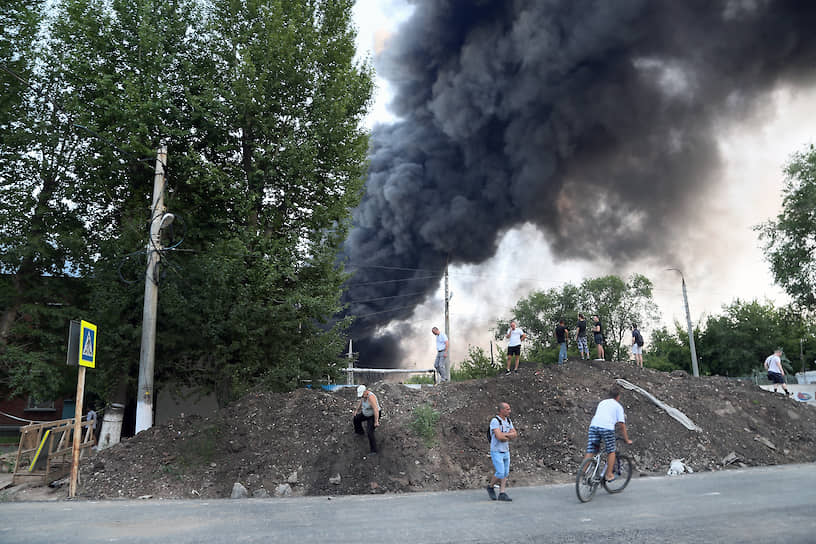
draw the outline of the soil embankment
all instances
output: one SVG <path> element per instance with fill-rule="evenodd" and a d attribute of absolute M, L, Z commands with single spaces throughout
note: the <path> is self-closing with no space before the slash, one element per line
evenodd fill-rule
<path fill-rule="evenodd" d="M 416 391 L 394 384 L 373 384 L 386 412 L 377 434 L 381 454 L 369 456 L 366 439 L 351 432 L 351 412 L 356 400 L 353 389 L 335 393 L 304 389 L 285 394 L 253 393 L 209 418 L 184 417 L 142 433 L 83 462 L 80 495 L 87 498 L 214 498 L 229 497 L 234 483 L 239 481 L 253 496 L 264 496 L 287 483 L 293 495 L 330 495 L 476 488 L 483 485 L 491 469 L 485 430 L 499 400 L 510 402 L 520 437 L 512 446 L 510 486 L 569 481 L 586 446 L 586 429 L 596 405 L 617 377 L 630 381 L 683 412 L 704 430 L 691 432 L 644 397 L 626 390 L 622 397 L 633 445 L 628 447 L 640 473 L 665 473 L 672 459 L 680 458 L 695 471 L 813 461 L 816 432 L 813 425 L 814 409 L 740 381 L 718 377 L 674 376 L 624 363 L 572 361 L 562 367 L 548 366 L 537 376 L 531 368 L 522 368 L 518 374 L 451 384 Z M 410 430 L 414 407 L 428 402 L 440 413 L 435 444 L 430 448 Z"/>

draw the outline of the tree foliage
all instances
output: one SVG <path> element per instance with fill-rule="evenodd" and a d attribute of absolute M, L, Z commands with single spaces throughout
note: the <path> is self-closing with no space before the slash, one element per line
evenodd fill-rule
<path fill-rule="evenodd" d="M 787 372 L 799 371 L 803 368 L 800 356 L 800 339 L 805 362 L 812 361 L 816 353 L 816 337 L 813 333 L 813 326 L 790 307 L 776 307 L 772 302 L 742 301 L 738 299 L 722 307 L 722 313 L 710 316 L 694 332 L 700 372 L 705 375 L 747 376 L 755 372 L 764 373 L 764 360 L 777 347 L 781 347 L 785 355 L 783 363 Z M 643 365 L 664 370 L 681 369 L 689 371 L 691 366 L 687 332 L 680 324 L 675 324 L 675 331 L 671 332 L 664 328 L 653 331 Z"/>
<path fill-rule="evenodd" d="M 168 143 L 167 209 L 177 215 L 175 235 L 187 232 L 181 247 L 162 253 L 156 368 L 157 382 L 174 381 L 215 390 L 223 402 L 259 383 L 278 390 L 294 387 L 299 380 L 329 375 L 344 342 L 345 322 L 331 321 L 339 308 L 344 271 L 335 265 L 337 249 L 345 237 L 350 209 L 359 202 L 368 138 L 361 126 L 373 90 L 369 65 L 356 62 L 350 0 L 255 0 L 248 2 L 188 0 L 58 0 L 35 45 L 14 57 L 29 59 L 31 83 L 14 106 L 4 99 L 0 115 L 3 191 L 0 195 L 0 218 L 4 219 L 2 265 L 10 280 L 2 284 L 9 332 L 26 320 L 25 305 L 44 305 L 55 296 L 34 292 L 26 282 L 37 282 L 46 274 L 77 279 L 85 296 L 61 302 L 65 315 L 52 321 L 58 332 L 68 317 L 81 317 L 99 324 L 99 369 L 89 377 L 89 386 L 107 394 L 136 384 L 143 288 L 155 149 L 163 142 Z M 8 369 L 24 354 L 56 364 L 55 352 L 64 358 L 63 340 L 33 345 L 30 336 L 3 334 L 4 379 L 9 383 Z M 7 139 L 11 106 L 28 114 L 14 127 L 15 139 Z M 38 383 L 22 380 L 20 392 L 44 392 Z"/>
<path fill-rule="evenodd" d="M 578 312 L 583 313 L 587 319 L 589 341 L 593 342 L 590 315 L 599 314 L 607 341 L 607 357 L 627 358 L 627 349 L 623 342 L 633 322 L 645 329 L 659 320 L 658 308 L 653 301 L 651 281 L 643 275 L 635 274 L 626 280 L 614 275 L 586 279 L 578 286 L 567 284 L 559 288 L 552 288 L 545 291 L 537 291 L 518 301 L 512 310 L 512 314 L 531 341 L 525 346 L 526 356 L 538 360 L 551 360 L 557 348 L 553 329 L 562 318 L 570 330 L 574 332 Z M 498 320 L 495 332 L 496 340 L 503 340 L 510 320 Z"/>
<path fill-rule="evenodd" d="M 775 220 L 771 220 L 757 227 L 766 257 L 771 266 L 775 282 L 781 286 L 801 308 L 811 311 L 816 310 L 816 148 L 812 144 L 809 149 L 795 154 L 785 169 L 785 184 L 782 192 L 783 196 L 782 209 Z"/>

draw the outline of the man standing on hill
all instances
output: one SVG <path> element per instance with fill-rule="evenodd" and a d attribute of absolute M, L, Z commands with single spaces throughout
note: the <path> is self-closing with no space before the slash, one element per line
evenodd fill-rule
<path fill-rule="evenodd" d="M 597 347 L 598 356 L 598 360 L 605 360 L 604 345 L 603 347 L 604 342 L 603 327 L 598 315 L 592 315 L 593 323 L 593 329 L 594 341 Z"/>
<path fill-rule="evenodd" d="M 636 324 L 632 324 L 632 353 L 635 359 L 635 363 L 639 368 L 643 368 L 642 348 L 644 343 L 643 337 L 638 329 Z"/>
<path fill-rule="evenodd" d="M 567 337 L 570 331 L 565 326 L 564 320 L 563 319 L 558 322 L 555 332 L 556 339 L 559 346 L 558 364 L 562 365 L 567 358 Z"/>
<path fill-rule="evenodd" d="M 441 384 L 450 380 L 449 351 L 449 341 L 447 336 L 436 327 L 432 327 L 432 332 L 436 337 L 436 345 L 437 355 L 435 360 L 434 367 L 439 374 Z"/>
<path fill-rule="evenodd" d="M 767 371 L 767 376 L 774 386 L 774 393 L 778 392 L 777 386 L 781 384 L 782 387 L 786 395 L 791 395 L 791 394 L 786 387 L 784 375 L 784 370 L 781 363 L 782 348 L 777 348 L 773 354 L 766 358 L 764 365 Z"/>
<path fill-rule="evenodd" d="M 516 358 L 514 372 L 518 372 L 518 368 L 519 364 L 521 343 L 526 337 L 526 335 L 520 327 L 518 327 L 515 321 L 511 321 L 510 326 L 505 337 L 509 340 L 508 345 L 506 375 L 510 375 L 511 359 L 514 354 Z"/>
<path fill-rule="evenodd" d="M 509 441 L 518 437 L 517 432 L 509 417 L 512 410 L 507 402 L 500 402 L 497 407 L 497 415 L 490 420 L 490 455 L 494 466 L 495 472 L 491 479 L 487 489 L 488 494 L 492 500 L 507 501 L 513 501 L 505 492 L 507 479 L 509 474 L 510 459 L 509 448 Z M 498 483 L 499 490 L 498 496 L 493 486 Z"/>
<path fill-rule="evenodd" d="M 576 338 L 580 356 L 582 360 L 589 360 L 589 354 L 586 331 L 587 331 L 587 324 L 583 313 L 578 313 L 577 334 Z"/>

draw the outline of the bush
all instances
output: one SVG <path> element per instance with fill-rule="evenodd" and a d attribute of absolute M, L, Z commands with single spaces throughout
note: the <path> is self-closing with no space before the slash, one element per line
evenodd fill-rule
<path fill-rule="evenodd" d="M 414 417 L 411 426 L 415 433 L 424 441 L 425 445 L 429 448 L 434 445 L 436 436 L 436 426 L 439 420 L 440 413 L 433 408 L 429 403 L 425 403 L 416 407 L 413 411 Z"/>
<path fill-rule="evenodd" d="M 495 376 L 501 368 L 502 362 L 501 358 L 494 362 L 491 362 L 490 358 L 481 347 L 469 346 L 468 351 L 468 357 L 463 361 L 457 364 L 457 368 L 451 370 L 451 377 L 452 381 L 461 381 Z"/>
<path fill-rule="evenodd" d="M 404 383 L 409 384 L 434 384 L 434 377 L 427 375 L 414 375 L 407 379 Z"/>

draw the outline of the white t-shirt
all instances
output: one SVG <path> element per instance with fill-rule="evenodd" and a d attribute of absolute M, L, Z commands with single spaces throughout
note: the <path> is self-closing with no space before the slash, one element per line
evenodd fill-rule
<path fill-rule="evenodd" d="M 617 422 L 625 422 L 625 417 L 624 410 L 621 404 L 614 399 L 609 398 L 601 401 L 598 405 L 594 416 L 590 423 L 590 427 L 599 427 L 603 429 L 614 430 Z"/>
<path fill-rule="evenodd" d="M 522 329 L 518 326 L 514 329 L 508 329 L 507 334 L 511 335 L 510 336 L 508 344 L 508 347 L 512 347 L 521 345 L 521 336 L 524 334 Z"/>
<path fill-rule="evenodd" d="M 777 373 L 782 374 L 783 372 L 781 366 L 781 361 L 779 357 L 774 354 L 768 357 L 765 362 L 766 368 L 767 366 L 768 371 Z"/>
<path fill-rule="evenodd" d="M 445 345 L 448 339 L 444 332 L 440 332 L 436 337 L 436 348 L 438 352 L 446 349 L 446 345 Z"/>

